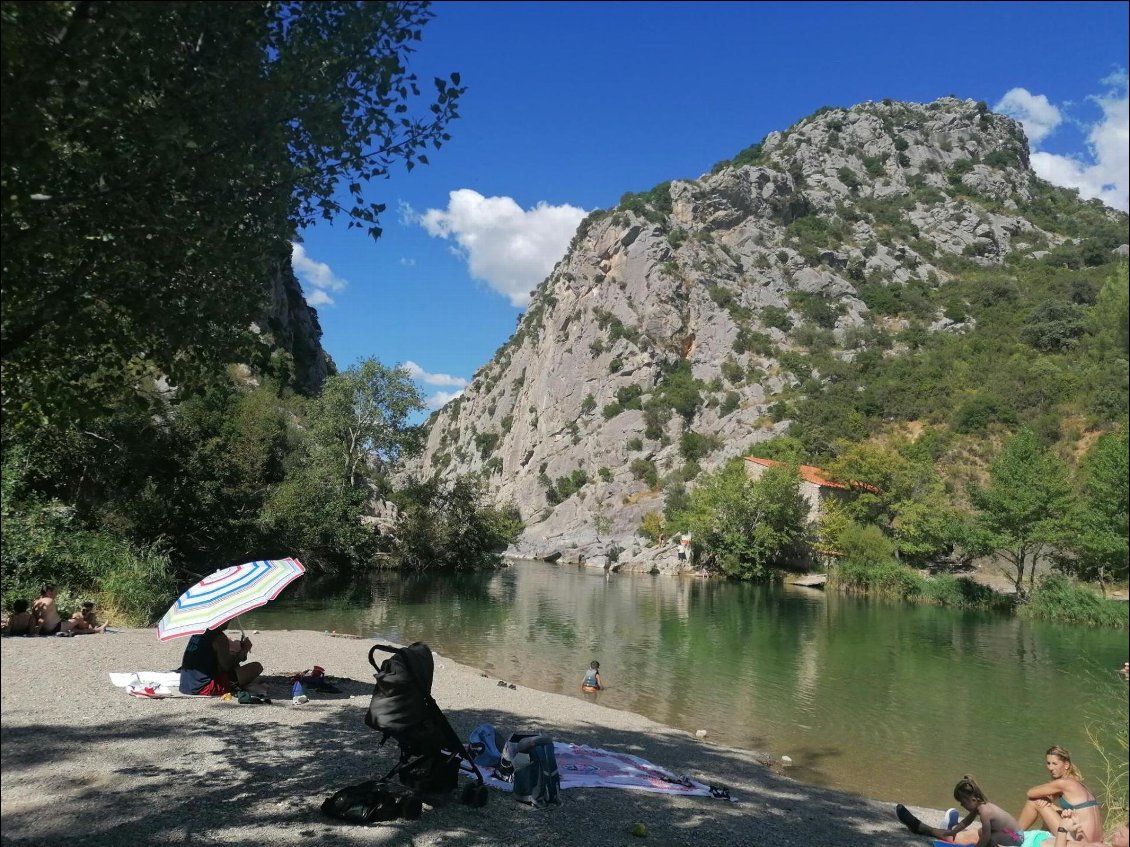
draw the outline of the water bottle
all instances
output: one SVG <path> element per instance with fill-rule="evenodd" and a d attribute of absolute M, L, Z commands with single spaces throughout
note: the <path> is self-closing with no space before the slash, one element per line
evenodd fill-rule
<path fill-rule="evenodd" d="M 308 698 L 299 679 L 295 679 L 292 691 L 292 704 L 296 705 L 300 705 L 308 702 Z"/>

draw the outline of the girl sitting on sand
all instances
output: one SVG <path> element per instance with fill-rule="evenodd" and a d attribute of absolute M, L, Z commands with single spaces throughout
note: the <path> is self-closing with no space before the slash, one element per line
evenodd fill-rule
<path fill-rule="evenodd" d="M 983 791 L 972 776 L 966 775 L 956 784 L 953 794 L 956 801 L 969 813 L 965 819 L 947 829 L 932 828 L 921 822 L 902 806 L 896 806 L 896 813 L 901 821 L 915 834 L 931 836 L 936 839 L 935 844 L 945 847 L 949 843 L 954 843 L 954 836 L 969 827 L 975 820 L 980 820 L 980 834 L 969 833 L 969 837 L 955 843 L 975 843 L 980 847 L 1033 847 L 1039 840 L 1026 840 L 1025 835 L 1016 819 L 1000 807 L 988 801 Z M 1041 833 L 1046 837 L 1051 838 L 1050 833 Z"/>

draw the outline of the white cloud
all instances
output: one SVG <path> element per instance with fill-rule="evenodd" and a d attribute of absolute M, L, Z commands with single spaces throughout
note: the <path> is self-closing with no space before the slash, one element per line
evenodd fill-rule
<path fill-rule="evenodd" d="M 428 409 L 435 410 L 443 407 L 449 402 L 463 394 L 463 390 L 462 389 L 452 392 L 437 392 L 429 397 L 425 402 Z"/>
<path fill-rule="evenodd" d="M 431 209 L 413 218 L 432 236 L 456 241 L 455 251 L 466 260 L 472 277 L 486 282 L 491 288 L 507 297 L 513 306 L 522 307 L 528 302 L 530 290 L 546 277 L 564 253 L 579 223 L 586 214 L 585 210 L 571 205 L 552 206 L 541 202 L 531 209 L 525 211 L 510 197 L 485 197 L 472 189 L 460 189 L 450 192 L 447 210 Z"/>
<path fill-rule="evenodd" d="M 463 388 L 469 383 L 466 379 L 446 374 L 430 373 L 414 362 L 409 360 L 402 364 L 412 378 L 430 385 Z"/>
<path fill-rule="evenodd" d="M 332 297 L 323 290 L 319 289 L 313 289 L 310 294 L 304 295 L 307 303 L 310 307 L 315 307 L 323 305 L 334 305 L 335 302 Z"/>
<path fill-rule="evenodd" d="M 1077 189 L 1084 199 L 1098 198 L 1107 205 L 1125 211 L 1130 210 L 1130 94 L 1126 72 L 1118 72 L 1101 81 L 1108 89 L 1104 94 L 1087 97 L 1101 109 L 1103 117 L 1092 123 L 1080 123 L 1086 133 L 1087 155 L 1062 155 L 1037 150 L 1038 143 L 1062 120 L 1058 118 L 1053 125 L 1048 122 L 1052 111 L 1058 116 L 1060 112 L 1041 95 L 1034 97 L 1023 89 L 1011 89 L 995 109 L 1018 118 L 1024 125 L 1033 147 L 1032 166 L 1037 175 L 1053 184 Z M 1028 121 L 1023 114 L 1011 112 L 1004 106 L 1011 96 L 1013 105 L 1020 103 L 1037 104 L 1027 114 L 1037 113 L 1034 125 L 1037 133 L 1030 131 Z"/>
<path fill-rule="evenodd" d="M 994 107 L 993 111 L 1001 113 L 1020 121 L 1031 144 L 1035 145 L 1053 131 L 1063 120 L 1062 113 L 1043 95 L 1033 95 L 1021 86 L 1008 91 Z"/>
<path fill-rule="evenodd" d="M 328 292 L 341 292 L 348 286 L 347 281 L 337 276 L 326 263 L 316 261 L 309 257 L 301 244 L 292 243 L 292 266 L 296 275 L 301 282 L 308 305 L 312 306 L 325 305 L 333 305 L 335 301 Z"/>
<path fill-rule="evenodd" d="M 398 261 L 400 265 L 406 267 L 414 267 L 416 264 L 416 260 L 411 258 L 402 258 Z"/>

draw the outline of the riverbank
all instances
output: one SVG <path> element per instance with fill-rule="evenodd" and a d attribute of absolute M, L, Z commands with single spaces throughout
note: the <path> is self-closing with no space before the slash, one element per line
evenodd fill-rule
<path fill-rule="evenodd" d="M 400 752 L 393 741 L 378 749 L 379 735 L 362 724 L 373 683 L 366 653 L 373 642 L 312 632 L 274 631 L 254 635 L 253 658 L 264 663 L 275 704 L 244 707 L 209 699 L 136 700 L 110 684 L 109 672 L 171 669 L 179 664 L 184 641 L 159 643 L 148 628 L 67 639 L 4 639 L 0 648 L 2 845 L 235 844 L 294 845 L 326 840 L 344 844 L 467 847 L 474 845 L 675 845 L 849 847 L 921 844 L 893 819 L 893 797 L 881 802 L 800 784 L 772 771 L 757 753 L 718 746 L 628 712 L 612 710 L 579 699 L 530 690 L 498 687 L 498 680 L 437 655 L 433 694 L 461 738 L 482 722 L 506 732 L 533 727 L 559 739 L 633 753 L 673 771 L 729 786 L 737 802 L 602 789 L 565 790 L 560 807 L 537 812 L 492 789 L 487 807 L 475 810 L 457 803 L 426 808 L 420 819 L 359 828 L 323 818 L 318 805 L 334 790 L 387 772 Z M 280 675 L 317 664 L 333 676 L 349 678 L 341 695 L 316 696 L 306 706 L 292 707 Z M 641 841 L 630 833 L 636 823 L 645 823 L 649 836 Z M 928 820 L 941 818 L 938 810 L 914 809 Z"/>

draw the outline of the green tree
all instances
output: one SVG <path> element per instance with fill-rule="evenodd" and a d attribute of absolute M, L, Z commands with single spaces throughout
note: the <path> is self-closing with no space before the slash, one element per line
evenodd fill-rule
<path fill-rule="evenodd" d="M 409 424 L 410 415 L 425 408 L 423 399 L 406 369 L 386 367 L 373 357 L 357 363 L 344 372 L 327 378 L 319 397 L 311 404 L 310 431 L 319 448 L 330 452 L 338 463 L 341 487 L 355 487 L 361 480 L 384 472 L 399 460 L 402 454 L 416 452 L 421 446 L 419 427 Z"/>
<path fill-rule="evenodd" d="M 736 460 L 701 481 L 691 494 L 687 512 L 671 524 L 687 525 L 693 535 L 696 557 L 705 565 L 717 568 L 727 575 L 742 579 L 760 579 L 766 577 L 771 566 L 786 563 L 790 554 L 796 554 L 806 537 L 808 506 L 799 489 L 800 478 L 795 468 L 790 466 L 770 467 L 757 482 L 750 480 L 743 460 Z"/>
<path fill-rule="evenodd" d="M 402 568 L 420 570 L 434 568 L 461 570 L 472 570 L 498 566 L 501 562 L 499 555 L 524 528 L 515 506 L 492 507 L 482 505 L 483 493 L 480 483 L 472 477 L 461 477 L 449 484 L 435 478 L 423 482 L 413 481 L 400 490 L 394 497 L 402 512 L 395 531 L 391 552 L 394 561 Z"/>
<path fill-rule="evenodd" d="M 1103 589 L 1109 581 L 1126 581 L 1128 574 L 1130 523 L 1130 444 L 1127 437 L 1127 430 L 1124 425 L 1119 431 L 1101 436 L 1087 453 L 1080 469 L 1082 495 L 1072 513 L 1065 544 L 1070 554 L 1061 561 L 1061 566 L 1080 578 L 1097 581 Z"/>
<path fill-rule="evenodd" d="M 862 525 L 875 525 L 893 542 L 895 558 L 912 564 L 923 564 L 952 549 L 957 518 L 931 461 L 925 458 L 911 459 L 898 448 L 912 445 L 865 442 L 848 446 L 827 468 L 832 478 L 850 485 L 853 490 L 845 499 L 842 508 L 851 520 Z"/>
<path fill-rule="evenodd" d="M 44 418 L 85 419 L 122 385 L 161 373 L 183 390 L 218 373 L 216 363 L 247 360 L 256 343 L 248 327 L 265 311 L 269 278 L 288 265 L 291 239 L 314 219 L 341 216 L 377 237 L 383 205 L 366 196 L 366 185 L 402 162 L 409 170 L 445 141 L 463 92 L 457 75 L 435 82 L 434 96 L 423 99 L 407 62 L 430 14 L 425 3 L 275 2 L 2 2 L 3 40 L 0 73 L 4 94 L 0 124 L 0 231 L 4 254 L 2 401 L 6 430 L 38 426 Z"/>
<path fill-rule="evenodd" d="M 1031 430 L 1025 429 L 1009 440 L 996 460 L 991 464 L 989 483 L 984 487 L 973 487 L 969 492 L 971 501 L 977 510 L 974 529 L 980 551 L 997 554 L 1011 566 L 1011 572 L 1005 571 L 1012 581 L 1019 599 L 1026 602 L 1035 586 L 1034 565 L 1047 548 L 1061 539 L 1064 520 L 1072 506 L 1072 495 L 1065 466 L 1054 454 L 1039 444 Z"/>
<path fill-rule="evenodd" d="M 1090 336 L 1089 346 L 1097 352 L 1110 352 L 1125 358 L 1130 354 L 1130 290 L 1128 266 L 1123 262 L 1104 282 L 1099 292 L 1094 306 L 1088 311 L 1087 326 Z"/>
<path fill-rule="evenodd" d="M 404 369 L 386 367 L 375 359 L 366 359 L 327 380 L 319 397 L 310 403 L 306 429 L 293 431 L 298 444 L 289 459 L 286 479 L 271 491 L 261 515 L 262 533 L 285 548 L 298 551 L 314 564 L 334 571 L 371 560 L 377 549 L 378 538 L 360 520 L 370 498 L 388 490 L 387 470 L 404 452 L 415 452 L 420 447 L 419 428 L 408 424 L 409 415 L 425 407 L 417 389 Z"/>

